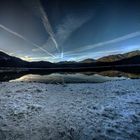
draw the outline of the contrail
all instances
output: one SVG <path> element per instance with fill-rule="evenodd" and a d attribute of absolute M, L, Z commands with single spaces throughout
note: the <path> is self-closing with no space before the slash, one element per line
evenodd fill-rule
<path fill-rule="evenodd" d="M 62 60 L 64 57 L 64 53 L 62 48 L 60 59 L 61 58 Z"/>
<path fill-rule="evenodd" d="M 10 33 L 19 38 L 30 44 L 35 47 L 41 50 L 49 55 L 53 57 L 55 57 L 55 56 L 43 48 L 36 44 L 30 41 L 21 35 L 4 26 L 0 24 L 0 28 L 8 32 L 9 33 Z"/>
<path fill-rule="evenodd" d="M 44 11 L 43 6 L 42 6 L 40 1 L 38 0 L 38 4 L 41 16 L 42 21 L 43 21 L 44 26 L 47 32 L 50 36 L 52 40 L 53 41 L 56 48 L 59 52 L 60 52 L 57 41 L 56 40 L 54 36 L 55 36 L 50 23 L 46 12 Z"/>
<path fill-rule="evenodd" d="M 116 43 L 130 39 L 135 37 L 140 36 L 140 31 L 136 31 L 138 32 L 134 32 L 120 37 L 107 41 L 102 42 L 88 46 L 87 45 L 85 49 L 85 46 L 81 48 L 78 49 L 80 50 L 74 50 L 67 53 L 69 53 L 83 51 L 92 49 L 97 47 L 101 47 L 102 46 L 111 44 Z"/>

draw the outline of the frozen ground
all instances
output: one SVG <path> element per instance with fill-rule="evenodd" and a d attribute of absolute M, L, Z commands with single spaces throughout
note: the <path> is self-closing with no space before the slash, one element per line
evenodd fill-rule
<path fill-rule="evenodd" d="M 140 140 L 140 80 L 124 80 L 120 81 L 115 81 L 97 84 L 78 84 L 56 85 L 36 83 L 24 83 L 20 82 L 14 83 L 1 83 L 0 86 L 0 140 Z"/>

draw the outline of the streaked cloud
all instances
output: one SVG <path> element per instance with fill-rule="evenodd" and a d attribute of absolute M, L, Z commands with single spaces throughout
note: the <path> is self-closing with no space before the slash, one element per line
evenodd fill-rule
<path fill-rule="evenodd" d="M 0 28 L 13 35 L 23 40 L 33 46 L 41 50 L 49 55 L 53 57 L 56 57 L 51 53 L 49 52 L 45 49 L 34 43 L 27 39 L 23 36 L 15 32 L 8 28 L 3 25 L 0 24 Z"/>
<path fill-rule="evenodd" d="M 140 31 L 135 32 L 131 33 L 130 33 L 120 37 L 110 40 L 106 41 L 91 45 L 78 48 L 77 48 L 74 50 L 68 52 L 65 54 L 80 52 L 89 50 L 94 49 L 98 47 L 102 47 L 102 46 L 114 44 L 119 42 L 134 38 L 140 36 Z"/>

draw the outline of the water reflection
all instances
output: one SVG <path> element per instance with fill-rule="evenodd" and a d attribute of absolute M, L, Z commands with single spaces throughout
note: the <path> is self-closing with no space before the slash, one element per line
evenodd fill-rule
<path fill-rule="evenodd" d="M 134 79 L 139 79 L 140 77 L 140 73 L 139 72 L 135 73 L 130 72 L 132 73 L 128 72 L 114 71 L 104 71 L 97 73 L 103 76 L 116 77 L 122 77 L 122 76 L 127 78 Z"/>
<path fill-rule="evenodd" d="M 1 73 L 0 76 L 0 81 L 4 81 L 15 82 L 19 81 L 34 82 L 54 83 L 97 83 L 104 82 L 112 80 L 119 80 L 129 78 L 133 79 L 134 78 L 140 78 L 140 73 L 132 73 L 116 71 L 104 71 L 100 72 L 91 72 L 73 73 L 56 73 L 44 74 L 38 73 L 34 74 L 24 73 L 19 73 L 15 74 L 9 73 L 10 74 L 5 73 Z"/>
<path fill-rule="evenodd" d="M 9 81 L 11 82 L 20 81 L 35 82 L 52 83 L 98 83 L 105 82 L 111 80 L 125 79 L 123 78 L 125 77 L 114 77 L 102 76 L 97 74 L 89 75 L 78 73 L 72 74 L 60 73 L 62 74 L 58 73 L 53 73 L 55 74 L 45 75 L 31 75 L 33 74 L 26 75 L 20 78 L 13 80 Z"/>

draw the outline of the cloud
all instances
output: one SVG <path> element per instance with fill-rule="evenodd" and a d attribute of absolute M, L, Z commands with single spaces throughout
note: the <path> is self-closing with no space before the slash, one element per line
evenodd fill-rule
<path fill-rule="evenodd" d="M 34 13 L 35 14 L 41 19 L 47 32 L 50 36 L 46 41 L 41 47 L 41 48 L 46 49 L 50 52 L 51 52 L 56 56 L 58 53 L 60 58 L 62 58 L 65 54 L 65 52 L 63 52 L 63 48 L 62 47 L 65 42 L 69 37 L 76 29 L 80 27 L 85 23 L 92 18 L 93 14 L 91 11 L 89 15 L 89 11 L 87 11 L 81 15 L 77 14 L 68 15 L 65 17 L 64 17 L 62 22 L 60 23 L 62 24 L 57 25 L 56 30 L 54 33 L 53 30 L 48 18 L 47 15 L 46 11 L 44 10 L 42 5 L 41 4 L 39 0 L 31 0 L 31 1 L 29 4 L 27 0 L 25 0 L 24 3 L 32 9 Z M 38 49 L 34 49 L 33 51 L 39 51 Z"/>
<path fill-rule="evenodd" d="M 29 61 L 29 62 L 32 61 L 32 57 L 28 56 L 23 56 L 25 57 L 20 57 L 22 60 Z"/>
<path fill-rule="evenodd" d="M 47 51 L 47 50 L 32 42 L 21 35 L 15 32 L 8 28 L 3 25 L 0 24 L 0 28 L 9 33 L 21 39 L 35 47 L 41 50 L 47 54 L 53 57 L 56 57 L 51 53 Z"/>
<path fill-rule="evenodd" d="M 91 14 L 87 15 L 86 13 L 85 15 L 83 15 L 79 17 L 71 15 L 67 16 L 64 20 L 62 24 L 57 27 L 57 29 L 56 38 L 57 38 L 60 45 L 62 45 L 75 30 L 80 27 L 84 24 L 89 20 L 90 20 L 93 15 Z"/>
<path fill-rule="evenodd" d="M 76 61 L 78 61 L 89 58 L 98 59 L 102 57 L 111 55 L 122 54 L 136 50 L 140 50 L 140 45 L 133 45 L 129 46 L 125 47 L 127 48 L 122 48 L 116 49 L 118 48 L 111 50 L 105 50 L 107 49 L 98 51 L 95 52 L 91 51 L 86 52 L 88 51 L 84 51 L 80 53 L 72 53 L 68 55 L 66 55 L 67 57 L 65 59 Z"/>
<path fill-rule="evenodd" d="M 43 7 L 40 2 L 39 0 L 38 1 L 38 7 L 40 11 L 40 15 L 43 22 L 43 24 L 47 32 L 50 36 L 50 37 L 52 40 L 55 46 L 58 51 L 59 53 L 59 50 L 60 52 L 59 47 L 55 38 L 55 36 L 51 25 L 48 18 L 47 14 L 43 8 Z"/>
<path fill-rule="evenodd" d="M 41 0 L 30 0 L 30 4 L 27 0 L 23 0 L 24 4 L 29 7 L 29 8 L 33 10 L 33 13 L 39 17 L 41 19 L 43 24 L 46 31 L 49 35 L 51 40 L 53 43 L 52 47 L 56 47 L 54 48 L 59 52 L 60 52 L 58 44 L 56 38 L 55 40 L 55 35 L 53 31 L 53 29 L 48 18 L 47 12 L 45 11 L 40 1 Z"/>
<path fill-rule="evenodd" d="M 130 33 L 120 37 L 110 40 L 106 41 L 91 45 L 82 47 L 68 52 L 65 54 L 69 54 L 72 53 L 85 51 L 97 48 L 98 47 L 102 47 L 103 46 L 112 44 L 127 40 L 133 38 L 140 36 L 140 31 L 138 31 L 136 32 Z"/>
<path fill-rule="evenodd" d="M 61 46 L 61 51 L 60 58 L 65 55 L 65 52 L 63 52 L 63 43 L 65 43 L 65 42 L 76 29 L 81 27 L 84 24 L 90 20 L 93 16 L 93 14 L 86 14 L 78 17 L 73 15 L 69 15 L 65 18 L 64 18 L 63 22 L 59 25 L 58 25 L 56 30 L 55 37 L 59 46 Z M 46 48 L 50 51 L 55 53 L 55 51 L 53 47 L 52 48 L 53 44 L 51 38 L 49 38 L 46 42 L 42 47 L 42 48 Z"/>

